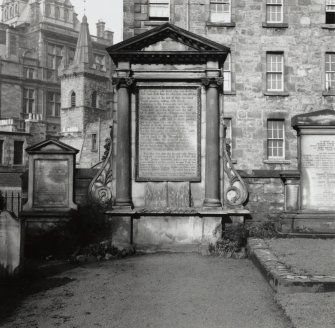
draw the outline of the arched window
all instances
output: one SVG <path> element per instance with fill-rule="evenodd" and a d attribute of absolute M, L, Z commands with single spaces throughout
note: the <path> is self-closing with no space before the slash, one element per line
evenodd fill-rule
<path fill-rule="evenodd" d="M 76 93 L 73 91 L 72 90 L 71 97 L 71 107 L 76 107 Z"/>
<path fill-rule="evenodd" d="M 4 9 L 4 20 L 7 20 L 8 14 L 7 13 L 7 9 Z"/>
<path fill-rule="evenodd" d="M 18 15 L 18 4 L 15 4 L 15 9 L 14 12 L 15 10 L 15 15 Z"/>
<path fill-rule="evenodd" d="M 96 108 L 97 108 L 97 92 L 95 91 L 94 90 L 91 96 L 91 107 Z"/>
<path fill-rule="evenodd" d="M 55 9 L 55 18 L 58 19 L 60 18 L 60 9 L 61 8 L 57 7 Z"/>
<path fill-rule="evenodd" d="M 64 9 L 64 21 L 66 21 L 67 22 L 69 18 L 69 13 L 68 9 Z"/>
<path fill-rule="evenodd" d="M 10 18 L 14 17 L 13 16 L 13 7 L 10 7 Z"/>
<path fill-rule="evenodd" d="M 48 4 L 46 4 L 45 7 L 45 14 L 46 16 L 50 16 L 51 12 L 51 6 Z"/>

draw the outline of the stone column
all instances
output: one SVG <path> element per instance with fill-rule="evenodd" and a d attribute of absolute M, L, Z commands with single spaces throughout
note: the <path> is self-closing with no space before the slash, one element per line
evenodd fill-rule
<path fill-rule="evenodd" d="M 131 192 L 131 144 L 130 101 L 130 88 L 134 81 L 134 79 L 129 76 L 129 72 L 122 72 L 127 76 L 120 76 L 115 81 L 117 86 L 118 92 L 117 122 L 117 138 L 116 169 L 116 197 L 115 206 L 132 207 Z"/>
<path fill-rule="evenodd" d="M 222 206 L 220 198 L 220 117 L 219 94 L 219 89 L 223 83 L 222 77 L 216 76 L 212 77 L 211 75 L 218 75 L 218 70 L 214 70 L 210 72 L 207 70 L 207 78 L 203 79 L 203 83 L 207 89 L 206 96 L 206 152 L 205 183 L 205 198 L 203 206 L 206 207 L 218 207 Z"/>

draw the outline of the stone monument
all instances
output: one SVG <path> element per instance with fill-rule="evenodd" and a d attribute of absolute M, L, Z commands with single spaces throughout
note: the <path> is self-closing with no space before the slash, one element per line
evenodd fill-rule
<path fill-rule="evenodd" d="M 117 243 L 131 243 L 141 248 L 150 245 L 162 246 L 167 245 L 205 245 L 216 240 L 215 231 L 219 231 L 224 218 L 232 215 L 239 216 L 248 213 L 242 208 L 247 194 L 245 186 L 222 150 L 224 143 L 223 136 L 223 128 L 220 124 L 223 81 L 222 68 L 229 51 L 227 47 L 167 23 L 163 25 L 108 48 L 108 52 L 116 66 L 117 77 L 113 80 L 117 88 L 118 107 L 117 111 L 116 162 L 115 172 L 114 206 L 105 212 L 113 222 L 112 238 Z M 229 171 L 227 189 L 222 188 L 224 175 Z M 232 201 L 225 204 L 227 198 Z"/>
<path fill-rule="evenodd" d="M 0 279 L 3 278 L 15 277 L 19 276 L 22 271 L 23 247 L 23 235 L 24 231 L 22 222 L 8 211 L 0 211 Z"/>
<path fill-rule="evenodd" d="M 27 201 L 23 207 L 22 216 L 25 220 L 26 224 L 26 235 L 27 247 L 34 236 L 47 231 L 64 222 L 68 222 L 71 218 L 73 211 L 77 210 L 77 206 L 74 202 L 74 184 L 75 156 L 79 151 L 57 140 L 49 139 L 28 148 L 26 150 L 29 155 L 28 197 Z"/>
<path fill-rule="evenodd" d="M 297 130 L 298 138 L 298 150 L 299 168 L 298 172 L 293 172 L 283 173 L 286 191 L 286 212 L 283 217 L 286 222 L 285 226 L 287 230 L 295 232 L 314 233 L 335 233 L 335 122 L 335 111 L 327 109 L 296 116 L 292 118 L 292 127 Z"/>

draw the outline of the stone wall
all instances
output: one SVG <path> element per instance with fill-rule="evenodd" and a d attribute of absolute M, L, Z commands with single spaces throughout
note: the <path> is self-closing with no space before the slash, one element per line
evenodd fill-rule
<path fill-rule="evenodd" d="M 325 27 L 325 2 L 321 0 L 299 1 L 284 1 L 284 20 L 288 27 L 278 28 L 263 27 L 265 20 L 265 1 L 254 0 L 246 1 L 232 1 L 232 24 L 212 24 L 208 23 L 209 11 L 209 0 L 192 0 L 187 11 L 186 1 L 171 0 L 170 22 L 195 33 L 230 47 L 232 56 L 232 92 L 226 92 L 223 101 L 224 116 L 232 119 L 233 153 L 238 169 L 250 170 L 257 169 L 275 170 L 297 169 L 297 143 L 296 134 L 290 125 L 290 118 L 297 114 L 327 108 L 334 109 L 335 94 L 329 96 L 325 91 L 325 52 L 335 52 L 335 48 L 333 40 L 335 31 Z M 128 38 L 155 27 L 163 22 L 148 21 L 148 0 L 124 0 L 124 39 Z M 280 94 L 272 95 L 266 93 L 265 87 L 266 54 L 270 51 L 284 52 L 285 92 Z M 285 156 L 284 160 L 267 161 L 266 134 L 267 119 L 285 119 Z"/>

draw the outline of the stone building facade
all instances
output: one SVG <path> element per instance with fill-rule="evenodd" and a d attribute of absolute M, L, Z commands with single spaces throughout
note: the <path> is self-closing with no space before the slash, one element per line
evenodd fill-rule
<path fill-rule="evenodd" d="M 245 1 L 229 0 L 191 0 L 187 1 L 171 0 L 162 1 L 148 0 L 124 0 L 124 40 L 168 22 L 231 48 L 230 55 L 223 68 L 224 90 L 221 100 L 223 117 L 227 130 L 227 137 L 231 142 L 232 157 L 236 167 L 249 184 L 249 197 L 247 207 L 254 219 L 262 219 L 276 216 L 284 210 L 284 186 L 280 175 L 282 171 L 297 170 L 297 136 L 291 125 L 291 118 L 295 115 L 323 109 L 334 110 L 335 94 L 335 22 L 334 18 L 335 6 L 333 1 L 325 0 L 280 0 L 276 1 L 256 0 Z"/>
<path fill-rule="evenodd" d="M 0 27 L 0 73 L 1 79 L 0 88 L 1 92 L 0 111 L 0 119 L 16 118 L 24 124 L 24 119 L 28 118 L 29 114 L 39 115 L 47 124 L 47 136 L 56 136 L 60 131 L 60 123 L 61 91 L 59 75 L 59 70 L 66 68 L 73 62 L 80 26 L 73 6 L 69 0 L 52 1 L 48 0 L 3 0 L 1 5 L 2 11 L 2 17 Z M 113 32 L 105 30 L 105 22 L 97 22 L 97 36 L 92 37 L 92 46 L 94 59 L 99 71 L 104 72 L 111 72 L 111 62 L 106 53 L 105 48 L 113 42 Z"/>

